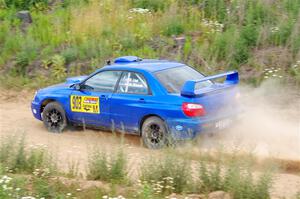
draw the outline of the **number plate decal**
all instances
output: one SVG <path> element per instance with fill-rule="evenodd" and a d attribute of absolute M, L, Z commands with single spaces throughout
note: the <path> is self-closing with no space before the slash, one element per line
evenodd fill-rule
<path fill-rule="evenodd" d="M 100 97 L 90 96 L 85 96 L 71 95 L 70 101 L 71 107 L 71 111 L 74 112 L 78 112 L 91 113 L 98 114 L 100 113 L 99 98 Z"/>

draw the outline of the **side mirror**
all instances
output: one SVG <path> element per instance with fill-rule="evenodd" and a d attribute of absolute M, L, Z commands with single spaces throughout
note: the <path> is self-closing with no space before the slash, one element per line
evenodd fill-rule
<path fill-rule="evenodd" d="M 75 84 L 74 86 L 75 90 L 80 90 L 81 88 L 80 84 Z"/>

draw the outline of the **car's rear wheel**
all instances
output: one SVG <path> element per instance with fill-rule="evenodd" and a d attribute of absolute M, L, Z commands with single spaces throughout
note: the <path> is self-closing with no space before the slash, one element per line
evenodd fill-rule
<path fill-rule="evenodd" d="M 163 147 L 167 144 L 167 129 L 165 124 L 163 120 L 158 117 L 154 116 L 148 118 L 143 122 L 142 129 L 142 137 L 144 145 L 148 148 L 153 149 L 159 149 Z"/>
<path fill-rule="evenodd" d="M 58 133 L 62 132 L 66 127 L 67 125 L 67 120 L 64 109 L 63 109 L 59 103 L 55 102 L 51 102 L 46 105 L 43 111 L 43 122 L 48 131 Z"/>

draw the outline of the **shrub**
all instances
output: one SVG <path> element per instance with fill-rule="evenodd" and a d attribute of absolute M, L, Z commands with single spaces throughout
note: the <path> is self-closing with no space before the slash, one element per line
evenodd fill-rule
<path fill-rule="evenodd" d="M 63 56 L 56 54 L 49 60 L 44 61 L 43 65 L 44 65 L 45 68 L 50 68 L 51 76 L 53 78 L 61 80 L 66 76 L 65 59 Z"/>
<path fill-rule="evenodd" d="M 232 194 L 235 199 L 243 198 L 246 199 L 265 198 L 269 198 L 269 190 L 272 180 L 271 173 L 268 171 L 259 176 L 258 180 L 254 181 L 252 174 L 253 171 L 250 169 L 250 165 L 244 165 L 239 161 L 235 159 L 226 167 L 224 168 L 221 167 L 221 162 L 217 162 L 213 167 L 208 161 L 202 160 L 199 164 L 199 187 L 202 192 L 206 193 L 219 190 L 223 190 Z"/>
<path fill-rule="evenodd" d="M 75 48 L 68 48 L 61 52 L 62 56 L 62 58 L 63 56 L 66 64 L 72 63 L 71 62 L 76 60 L 78 55 L 78 50 Z"/>
<path fill-rule="evenodd" d="M 43 148 L 37 148 L 25 149 L 25 136 L 18 139 L 15 137 L 8 137 L 4 138 L 0 145 L 0 158 L 2 167 L 5 167 L 6 171 L 12 172 L 25 173 L 32 173 L 38 169 L 46 169 L 50 171 L 48 172 L 53 172 L 56 167 L 52 160 L 51 155 L 46 152 Z"/>
<path fill-rule="evenodd" d="M 299 1 L 289 0 L 284 0 L 283 2 L 283 6 L 285 10 L 286 13 L 289 13 L 292 17 L 297 18 L 297 17 L 299 13 L 300 4 Z"/>
<path fill-rule="evenodd" d="M 46 5 L 48 4 L 48 0 L 3 0 L 3 3 L 5 7 L 14 7 L 20 10 L 25 10 L 23 9 L 27 10 L 31 8 L 33 6 L 37 6 Z"/>
<path fill-rule="evenodd" d="M 210 167 L 212 168 L 208 168 L 208 167 L 204 161 L 202 161 L 198 164 L 200 165 L 199 170 L 199 177 L 201 181 L 200 185 L 200 189 L 206 190 L 205 191 L 206 193 L 217 190 L 221 190 L 223 188 L 222 186 L 221 171 L 221 167 L 220 162 L 218 162 L 213 166 Z"/>
<path fill-rule="evenodd" d="M 106 153 L 102 152 L 103 153 L 97 152 L 93 152 L 93 153 L 89 160 L 88 169 L 88 179 L 99 180 L 109 181 L 109 173 L 108 162 Z"/>
<path fill-rule="evenodd" d="M 15 137 L 4 137 L 6 138 L 2 138 L 2 140 L 0 144 L 0 161 L 2 165 L 2 167 L 6 167 L 6 166 L 11 164 L 15 149 L 14 150 L 15 142 Z"/>
<path fill-rule="evenodd" d="M 241 38 L 240 38 L 235 42 L 234 46 L 235 52 L 234 50 L 233 57 L 233 61 L 232 65 L 237 66 L 238 66 L 247 62 L 250 55 L 249 49 L 245 40 Z"/>
<path fill-rule="evenodd" d="M 184 32 L 184 28 L 183 23 L 178 17 L 173 17 L 173 18 L 166 22 L 163 32 L 164 35 L 169 36 L 176 35 L 174 36 L 182 34 Z"/>
<path fill-rule="evenodd" d="M 171 184 L 174 189 L 173 191 L 179 193 L 188 189 L 191 183 L 191 178 L 190 167 L 189 162 L 185 160 L 179 159 L 172 155 L 166 155 L 159 158 L 152 158 L 144 162 L 141 167 L 140 180 L 147 183 L 148 185 L 162 187 L 161 194 L 169 194 Z"/>
<path fill-rule="evenodd" d="M 248 25 L 253 24 L 259 25 L 272 21 L 270 20 L 275 21 L 275 16 L 269 6 L 262 1 L 260 0 L 255 0 L 251 1 L 245 1 L 246 12 L 245 16 L 244 23 Z"/>
<path fill-rule="evenodd" d="M 216 34 L 212 43 L 210 47 L 209 53 L 212 58 L 216 58 L 218 62 L 219 61 L 225 60 L 228 61 L 231 57 L 231 56 L 233 48 L 233 41 L 234 43 L 233 35 L 236 35 L 236 28 L 234 27 L 232 27 L 228 29 L 223 33 L 218 33 Z"/>
<path fill-rule="evenodd" d="M 26 69 L 29 64 L 29 59 L 26 53 L 22 52 L 16 55 L 16 63 L 14 68 L 13 69 L 12 73 L 15 73 L 13 74 L 18 75 L 25 76 L 26 72 Z"/>
<path fill-rule="evenodd" d="M 111 157 L 110 168 L 110 179 L 113 181 L 124 181 L 126 178 L 127 173 L 126 168 L 127 161 L 125 156 L 123 152 L 122 151 L 118 151 L 116 155 L 113 157 Z"/>
<path fill-rule="evenodd" d="M 251 47 L 256 46 L 256 44 L 258 37 L 258 31 L 256 26 L 252 24 L 242 27 L 240 36 L 242 40 L 243 40 L 245 45 Z"/>
<path fill-rule="evenodd" d="M 205 14 L 205 18 L 208 18 L 215 19 L 218 21 L 223 22 L 225 21 L 227 17 L 226 10 L 226 1 L 214 0 L 206 0 L 199 2 L 195 2 L 199 4 L 200 3 L 202 4 L 203 10 Z M 193 0 L 195 1 L 197 0 Z"/>
<path fill-rule="evenodd" d="M 117 153 L 111 155 L 109 159 L 108 155 L 104 152 L 102 152 L 94 151 L 92 154 L 89 159 L 88 168 L 88 173 L 87 177 L 88 179 L 97 180 L 101 180 L 116 183 L 124 182 L 126 180 L 127 176 L 127 163 L 126 158 L 124 154 L 120 149 Z"/>
<path fill-rule="evenodd" d="M 53 186 L 49 185 L 49 182 L 47 180 L 40 178 L 34 178 L 32 185 L 35 192 L 38 193 L 39 197 L 50 198 L 55 198 L 56 194 L 54 189 Z"/>

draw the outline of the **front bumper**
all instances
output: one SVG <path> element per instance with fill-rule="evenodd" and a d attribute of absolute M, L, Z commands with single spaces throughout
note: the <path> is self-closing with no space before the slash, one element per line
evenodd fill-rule
<path fill-rule="evenodd" d="M 39 103 L 35 102 L 36 101 L 32 101 L 31 106 L 31 110 L 35 118 L 39 120 L 42 120 L 40 109 L 40 107 Z"/>
<path fill-rule="evenodd" d="M 232 126 L 238 121 L 239 117 L 239 115 L 235 114 L 234 115 L 230 115 L 211 118 L 196 118 L 174 119 L 170 119 L 166 121 L 166 122 L 168 126 L 171 137 L 176 140 L 187 140 L 192 139 L 196 137 L 201 133 L 212 133 L 217 132 L 223 130 Z"/>

